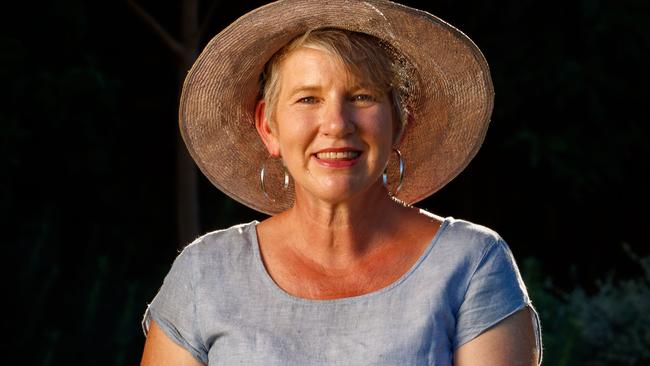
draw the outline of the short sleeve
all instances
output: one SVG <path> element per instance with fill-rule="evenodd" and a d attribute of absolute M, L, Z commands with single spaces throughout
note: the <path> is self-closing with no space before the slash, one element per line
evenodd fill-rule
<path fill-rule="evenodd" d="M 541 363 L 541 332 L 538 316 L 530 300 L 513 256 L 506 243 L 499 239 L 489 246 L 475 270 L 468 284 L 464 299 L 457 313 L 455 337 L 453 341 L 454 349 L 473 339 L 497 323 L 525 307 L 530 307 L 537 346 L 540 356 L 539 363 Z"/>
<path fill-rule="evenodd" d="M 208 363 L 206 346 L 202 340 L 198 326 L 199 322 L 196 318 L 195 285 L 195 277 L 194 272 L 196 268 L 192 259 L 192 254 L 188 246 L 175 260 L 170 271 L 165 278 L 162 286 L 157 294 L 146 310 L 141 324 L 146 335 L 149 329 L 151 320 L 154 320 L 170 339 L 184 348 L 198 360 L 205 364 Z"/>

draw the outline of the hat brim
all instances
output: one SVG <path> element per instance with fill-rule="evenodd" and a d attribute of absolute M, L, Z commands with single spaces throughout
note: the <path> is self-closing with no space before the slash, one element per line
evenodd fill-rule
<path fill-rule="evenodd" d="M 254 127 L 254 111 L 259 91 L 259 76 L 270 57 L 292 39 L 310 30 L 321 28 L 338 28 L 369 34 L 384 40 L 397 50 L 416 71 L 408 107 L 411 117 L 398 147 L 406 163 L 403 185 L 396 197 L 409 204 L 422 200 L 440 189 L 464 169 L 479 149 L 486 133 L 493 106 L 494 92 L 487 63 L 480 51 L 468 37 L 451 25 L 428 13 L 387 1 L 330 0 L 322 2 L 307 0 L 285 0 L 269 4 L 245 14 L 213 38 L 204 49 L 186 77 L 180 102 L 179 119 L 181 133 L 190 153 L 200 169 L 215 186 L 232 198 L 258 211 L 273 215 L 291 207 L 294 200 L 293 188 L 267 187 L 268 198 L 260 188 L 259 175 L 261 166 L 269 156 Z M 267 171 L 266 182 L 283 181 L 281 169 Z"/>

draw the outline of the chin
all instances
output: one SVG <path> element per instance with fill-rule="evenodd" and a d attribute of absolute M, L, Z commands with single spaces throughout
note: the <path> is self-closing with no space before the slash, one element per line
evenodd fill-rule
<path fill-rule="evenodd" d="M 313 195 L 325 201 L 333 203 L 340 203 L 348 201 L 358 197 L 361 195 L 369 194 L 375 185 L 375 182 L 363 184 L 360 182 L 333 180 L 322 185 L 313 191 Z"/>

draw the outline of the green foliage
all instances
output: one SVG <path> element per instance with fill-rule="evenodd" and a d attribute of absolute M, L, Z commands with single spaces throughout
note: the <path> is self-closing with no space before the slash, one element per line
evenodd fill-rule
<path fill-rule="evenodd" d="M 555 293 L 550 280 L 542 278 L 539 263 L 532 258 L 524 262 L 524 271 L 531 296 L 536 307 L 540 314 L 543 332 L 545 365 L 572 366 L 644 366 L 650 364 L 650 286 L 650 257 L 640 258 L 627 249 L 628 253 L 642 269 L 643 275 L 633 279 L 615 280 L 613 275 L 608 275 L 604 281 L 598 281 L 596 291 L 591 293 L 579 286 L 564 294 Z"/>
<path fill-rule="evenodd" d="M 598 283 L 598 291 L 592 295 L 587 294 L 584 290 L 579 288 L 570 293 L 568 297 L 568 304 L 573 313 L 576 325 L 580 332 L 583 347 L 581 356 L 586 360 L 585 365 L 592 366 L 637 366 L 650 364 L 650 296 L 650 256 L 637 261 L 643 270 L 644 275 L 638 278 L 620 281 L 615 281 L 613 276 L 609 276 L 603 281 Z"/>
<path fill-rule="evenodd" d="M 543 334 L 544 364 L 548 365 L 567 366 L 572 364 L 568 362 L 574 350 L 578 335 L 578 331 L 571 319 L 571 316 L 566 305 L 555 292 L 550 279 L 543 277 L 539 261 L 533 258 L 527 258 L 523 263 L 522 270 L 528 290 L 534 305 L 539 314 Z"/>

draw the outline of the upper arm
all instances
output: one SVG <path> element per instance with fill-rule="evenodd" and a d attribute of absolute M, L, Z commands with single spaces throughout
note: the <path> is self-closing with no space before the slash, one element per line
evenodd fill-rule
<path fill-rule="evenodd" d="M 511 315 L 487 330 L 472 340 L 459 347 L 454 353 L 454 366 L 537 366 L 540 349 L 537 349 L 533 319 L 530 308 L 525 308 Z"/>
<path fill-rule="evenodd" d="M 197 283 L 196 278 L 196 270 L 200 265 L 197 261 L 196 246 L 189 246 L 180 253 L 166 276 L 160 289 L 148 307 L 143 318 L 142 325 L 147 338 L 145 346 L 145 356 L 151 355 L 157 359 L 164 360 L 165 364 L 182 364 L 168 361 L 166 357 L 172 357 L 174 353 L 168 355 L 167 351 L 180 347 L 195 359 L 208 364 L 208 350 L 201 335 L 201 322 L 198 318 L 196 292 Z M 164 358 L 159 357 L 163 353 Z M 157 361 L 151 364 L 159 364 Z"/>
<path fill-rule="evenodd" d="M 155 321 L 151 320 L 149 329 L 146 340 L 143 354 L 141 362 L 141 366 L 163 366 L 167 365 L 172 366 L 201 366 L 204 364 L 197 360 L 185 349 L 171 340 L 158 326 Z"/>

